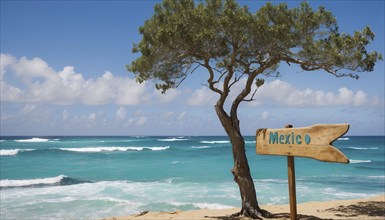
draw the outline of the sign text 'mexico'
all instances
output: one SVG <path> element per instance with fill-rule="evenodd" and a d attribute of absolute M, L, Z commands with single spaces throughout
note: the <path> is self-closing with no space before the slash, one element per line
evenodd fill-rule
<path fill-rule="evenodd" d="M 269 135 L 269 144 L 295 144 L 300 145 L 304 143 L 304 144 L 309 145 L 311 141 L 311 139 L 310 135 L 306 134 L 305 135 L 301 134 L 296 134 L 293 132 L 292 132 L 288 134 L 280 134 L 276 131 L 277 132 L 270 132 Z"/>
<path fill-rule="evenodd" d="M 293 128 L 271 129 L 258 129 L 256 133 L 256 151 L 258 154 L 277 155 L 295 156 L 312 158 L 323 161 L 334 162 L 348 163 L 349 159 L 340 151 L 332 145 L 333 141 L 346 133 L 349 128 L 349 124 L 319 124 L 314 126 Z"/>

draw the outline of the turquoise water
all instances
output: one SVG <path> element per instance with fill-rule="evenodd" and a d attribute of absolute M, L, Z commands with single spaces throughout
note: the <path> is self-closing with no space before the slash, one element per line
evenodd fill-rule
<path fill-rule="evenodd" d="M 239 207 L 241 202 L 238 190 L 231 173 L 232 163 L 231 147 L 227 137 L 153 137 L 142 136 L 138 137 L 0 137 L 0 173 L 1 219 L 98 219 L 111 216 L 134 214 L 145 210 L 168 211 L 208 208 L 212 209 L 219 208 Z M 328 163 L 306 158 L 295 158 L 297 193 L 297 202 L 361 198 L 383 194 L 385 182 L 384 136 L 359 137 L 355 136 L 341 138 L 333 143 L 350 159 L 351 164 Z M 259 155 L 255 154 L 255 137 L 246 137 L 247 153 L 260 204 L 288 204 L 287 167 L 286 157 Z"/>

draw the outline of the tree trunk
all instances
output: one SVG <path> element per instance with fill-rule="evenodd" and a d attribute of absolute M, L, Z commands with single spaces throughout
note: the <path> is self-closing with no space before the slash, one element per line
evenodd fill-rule
<path fill-rule="evenodd" d="M 242 208 L 240 212 L 233 215 L 233 217 L 238 216 L 243 216 L 255 218 L 259 218 L 259 216 L 268 217 L 272 214 L 266 211 L 261 209 L 258 204 L 257 199 L 254 183 L 251 175 L 245 150 L 245 143 L 240 131 L 238 119 L 229 117 L 220 107 L 216 106 L 216 111 L 219 118 L 229 138 L 232 145 L 232 150 L 234 162 L 234 166 L 231 171 L 234 177 L 234 181 L 238 184 L 242 201 Z"/>

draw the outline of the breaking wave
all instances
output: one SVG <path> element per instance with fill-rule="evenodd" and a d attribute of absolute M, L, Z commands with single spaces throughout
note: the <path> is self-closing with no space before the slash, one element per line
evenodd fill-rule
<path fill-rule="evenodd" d="M 223 144 L 230 143 L 230 141 L 224 140 L 222 141 L 202 141 L 199 143 L 204 144 Z"/>
<path fill-rule="evenodd" d="M 213 148 L 210 146 L 193 146 L 191 148 L 198 149 L 202 149 Z"/>
<path fill-rule="evenodd" d="M 1 150 L 0 151 L 0 156 L 12 156 L 17 155 L 19 152 L 32 151 L 36 149 L 3 149 Z"/>
<path fill-rule="evenodd" d="M 48 142 L 49 140 L 50 139 L 41 138 L 37 138 L 35 137 L 30 139 L 26 139 L 14 140 L 17 142 Z"/>
<path fill-rule="evenodd" d="M 182 138 L 167 138 L 165 139 L 158 139 L 158 141 L 172 142 L 175 141 L 186 141 L 190 139 Z"/>
<path fill-rule="evenodd" d="M 53 185 L 72 185 L 82 183 L 89 183 L 92 181 L 85 181 L 72 178 L 65 176 L 64 174 L 55 177 L 43 178 L 36 179 L 16 180 L 11 180 L 7 179 L 3 180 L 0 180 L 0 188 L 6 188 L 25 187 L 46 186 Z"/>
<path fill-rule="evenodd" d="M 360 163 L 370 163 L 373 161 L 369 160 L 357 160 L 351 159 L 353 160 L 349 160 L 349 163 L 355 164 Z"/>
<path fill-rule="evenodd" d="M 61 150 L 65 151 L 80 152 L 89 153 L 104 152 L 123 151 L 142 151 L 146 149 L 148 150 L 157 151 L 166 150 L 170 148 L 169 146 L 164 146 L 166 147 L 96 147 L 76 148 L 58 148 Z"/>
<path fill-rule="evenodd" d="M 367 148 L 359 147 L 348 147 L 346 148 L 357 150 L 375 150 L 379 148 L 377 147 L 371 147 Z"/>

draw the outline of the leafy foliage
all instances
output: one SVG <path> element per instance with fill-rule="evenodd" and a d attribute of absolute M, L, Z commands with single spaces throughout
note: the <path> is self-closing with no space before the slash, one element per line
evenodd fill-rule
<path fill-rule="evenodd" d="M 247 86 L 251 85 L 254 80 L 258 87 L 264 83 L 260 80 L 256 81 L 258 74 L 274 75 L 280 62 L 284 62 L 298 64 L 304 71 L 323 70 L 338 77 L 345 76 L 358 78 L 357 72 L 372 71 L 377 60 L 382 59 L 382 55 L 376 52 L 367 52 L 366 47 L 374 38 L 374 33 L 367 27 L 353 35 L 338 32 L 337 22 L 331 12 L 322 7 L 315 11 L 305 1 L 297 8 L 289 9 L 285 3 L 275 5 L 268 3 L 262 7 L 254 14 L 250 12 L 248 7 L 241 7 L 233 0 L 208 0 L 204 2 L 196 3 L 192 0 L 166 0 L 155 6 L 154 15 L 139 29 L 142 39 L 139 44 L 134 44 L 133 53 L 141 53 L 140 57 L 127 66 L 128 70 L 136 74 L 136 79 L 141 82 L 151 79 L 156 81 L 156 88 L 164 91 L 176 87 L 190 74 L 200 67 L 205 67 L 209 73 L 208 84 L 211 89 L 223 96 L 227 96 L 226 91 L 243 77 L 248 77 L 246 91 L 239 98 L 243 100 L 251 91 Z"/>
<path fill-rule="evenodd" d="M 244 140 L 241 134 L 237 112 L 239 106 L 242 101 L 252 101 L 256 92 L 264 83 L 264 76 L 277 76 L 277 70 L 280 62 L 299 65 L 304 71 L 323 70 L 338 77 L 346 76 L 358 79 L 357 72 L 372 71 L 377 60 L 382 59 L 382 55 L 376 52 L 367 52 L 366 46 L 374 40 L 374 33 L 367 27 L 353 35 L 339 33 L 336 20 L 331 12 L 322 7 L 315 11 L 305 2 L 296 8 L 289 9 L 285 3 L 275 5 L 268 3 L 262 7 L 254 14 L 250 12 L 248 7 L 241 7 L 233 0 L 207 0 L 203 2 L 196 3 L 192 0 L 164 0 L 161 4 L 155 6 L 154 14 L 139 30 L 142 40 L 132 48 L 134 53 L 141 53 L 140 57 L 127 66 L 128 71 L 133 72 L 139 82 L 154 80 L 157 88 L 165 92 L 169 89 L 176 87 L 189 75 L 199 68 L 206 69 L 208 73 L 207 86 L 213 91 L 219 94 L 219 98 L 215 106 L 216 113 L 232 143 L 234 164 L 232 171 L 235 180 L 239 185 L 242 201 L 242 210 L 235 215 L 243 215 L 256 218 L 260 215 L 269 217 L 270 213 L 259 208 L 256 198 L 256 193 L 246 157 Z M 229 98 L 230 91 L 233 86 L 242 82 L 244 89 L 234 96 L 229 111 L 225 111 L 224 104 Z"/>

